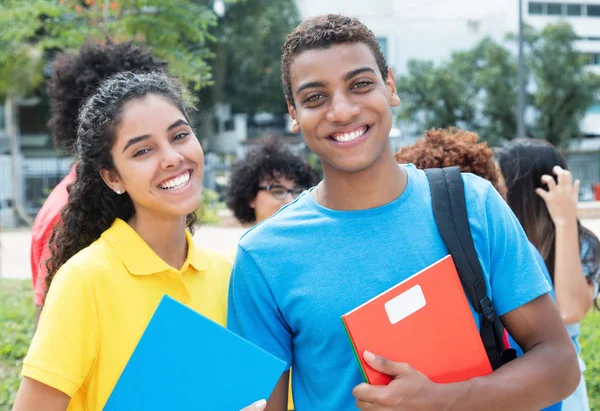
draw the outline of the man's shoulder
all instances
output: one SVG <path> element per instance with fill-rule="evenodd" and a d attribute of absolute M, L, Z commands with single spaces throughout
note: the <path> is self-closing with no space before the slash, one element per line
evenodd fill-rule
<path fill-rule="evenodd" d="M 281 208 L 277 213 L 252 227 L 240 238 L 239 245 L 245 248 L 251 244 L 260 244 L 266 242 L 272 244 L 273 238 L 286 235 L 305 222 L 308 215 L 312 213 L 312 209 L 307 205 L 307 199 L 303 197 L 311 194 L 306 192 L 294 201 Z"/>
<path fill-rule="evenodd" d="M 462 173 L 464 185 L 465 199 L 466 205 L 468 209 L 484 207 L 490 194 L 490 190 L 495 190 L 490 182 L 487 180 L 471 173 Z"/>

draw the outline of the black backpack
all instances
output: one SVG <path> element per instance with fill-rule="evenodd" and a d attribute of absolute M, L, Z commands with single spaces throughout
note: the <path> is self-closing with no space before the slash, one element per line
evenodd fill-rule
<path fill-rule="evenodd" d="M 429 181 L 432 200 L 432 207 L 438 229 L 445 244 L 453 259 L 466 294 L 476 312 L 481 313 L 480 335 L 491 365 L 494 370 L 516 357 L 516 351 L 512 349 L 506 349 L 503 342 L 504 327 L 496 313 L 487 292 L 486 282 L 476 253 L 469 225 L 464 192 L 464 184 L 459 167 L 448 167 L 424 170 Z"/>

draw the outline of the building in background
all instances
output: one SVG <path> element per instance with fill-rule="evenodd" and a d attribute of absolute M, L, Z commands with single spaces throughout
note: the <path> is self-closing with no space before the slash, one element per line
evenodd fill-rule
<path fill-rule="evenodd" d="M 329 13 L 338 13 L 357 18 L 373 30 L 384 54 L 397 77 L 406 73 L 407 62 L 412 59 L 427 60 L 437 63 L 448 59 L 453 51 L 469 49 L 487 36 L 501 43 L 507 33 L 518 33 L 518 0 L 423 0 L 418 2 L 406 0 L 327 0 L 296 0 L 302 19 Z M 577 48 L 588 56 L 590 69 L 600 74 L 600 0 L 547 2 L 522 0 L 524 23 L 539 29 L 560 19 L 568 21 L 580 39 L 576 44 Z M 589 109 L 582 125 L 583 135 L 600 137 L 600 100 Z M 404 142 L 401 138 L 396 143 Z"/>

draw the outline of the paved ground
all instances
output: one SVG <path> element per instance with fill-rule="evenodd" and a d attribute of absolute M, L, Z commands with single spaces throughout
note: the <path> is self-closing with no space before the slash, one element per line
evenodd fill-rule
<path fill-rule="evenodd" d="M 29 279 L 30 275 L 29 255 L 30 249 L 30 231 L 26 229 L 0 231 L 0 278 L 6 278 Z M 243 228 L 204 226 L 197 229 L 194 237 L 198 244 L 217 250 L 227 255 L 231 255 L 235 252 L 235 248 L 238 240 L 245 231 Z"/>
<path fill-rule="evenodd" d="M 25 229 L 20 230 L 0 231 L 0 277 L 5 278 L 30 279 L 29 259 L 30 239 L 30 231 Z M 195 239 L 200 245 L 218 250 L 228 255 L 233 254 L 237 242 L 241 236 L 246 230 L 242 228 L 205 226 L 196 230 Z M 596 233 L 600 238 L 600 219 L 586 219 L 581 222 L 587 227 Z"/>

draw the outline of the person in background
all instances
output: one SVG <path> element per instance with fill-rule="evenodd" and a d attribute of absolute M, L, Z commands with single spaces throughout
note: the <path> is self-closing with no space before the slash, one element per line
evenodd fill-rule
<path fill-rule="evenodd" d="M 440 128 L 426 131 L 423 137 L 410 146 L 402 147 L 395 155 L 396 160 L 402 164 L 413 164 L 420 169 L 449 167 L 458 166 L 462 172 L 474 174 L 489 181 L 502 197 L 506 199 L 506 188 L 499 169 L 495 163 L 493 150 L 484 142 L 479 142 L 479 137 L 476 133 L 455 128 L 444 129 Z M 530 242 L 531 249 L 548 283 L 552 284 L 549 272 L 541 255 L 535 246 Z M 544 409 L 544 411 L 560 411 L 562 407 L 562 401 Z M 509 343 L 517 350 L 518 354 L 522 356 L 522 350 L 510 336 Z M 555 295 L 552 290 L 551 295 L 555 300 Z"/>
<path fill-rule="evenodd" d="M 528 237 L 540 252 L 548 269 L 555 292 L 558 308 L 578 353 L 581 354 L 581 346 L 579 342 L 580 323 L 592 307 L 598 292 L 598 276 L 600 272 L 600 242 L 594 233 L 582 226 L 577 217 L 577 209 L 579 189 L 579 180 L 573 181 L 565 159 L 555 147 L 544 140 L 530 139 L 518 139 L 512 141 L 499 151 L 498 160 L 503 181 L 507 191 L 507 202 L 521 223 Z M 575 392 L 563 402 L 563 410 L 568 411 L 590 410 L 584 374 L 585 364 L 579 355 L 581 374 L 580 382 Z"/>
<path fill-rule="evenodd" d="M 305 190 L 317 184 L 318 180 L 317 172 L 303 159 L 295 154 L 276 137 L 267 137 L 263 143 L 249 150 L 243 159 L 239 160 L 233 164 L 226 195 L 226 204 L 240 223 L 253 225 L 261 222 L 276 213 L 280 208 L 294 200 Z"/>
<path fill-rule="evenodd" d="M 48 93 L 50 104 L 51 116 L 48 125 L 56 147 L 74 155 L 78 112 L 84 100 L 107 78 L 121 71 L 149 72 L 166 69 L 167 63 L 153 57 L 149 50 L 136 46 L 129 42 L 118 44 L 90 42 L 83 44 L 78 53 L 60 53 L 52 65 L 52 75 L 48 82 Z M 48 242 L 53 229 L 60 219 L 60 213 L 68 200 L 68 187 L 76 180 L 76 163 L 67 175 L 52 191 L 42 206 L 35 219 L 32 229 L 32 239 L 30 253 L 30 261 L 36 309 L 36 328 L 39 319 L 46 291 L 46 279 L 47 271 L 44 263 L 49 257 Z"/>
<path fill-rule="evenodd" d="M 454 166 L 458 166 L 462 172 L 472 173 L 489 181 L 494 186 L 501 196 L 505 197 L 506 189 L 500 180 L 500 173 L 495 163 L 493 150 L 484 142 L 479 142 L 479 137 L 476 133 L 455 128 L 439 128 L 425 131 L 423 138 L 418 139 L 414 144 L 400 148 L 395 154 L 396 161 L 401 164 L 414 164 L 418 169 L 439 168 Z"/>
<path fill-rule="evenodd" d="M 166 294 L 220 324 L 225 325 L 228 286 L 231 263 L 224 257 L 197 247 L 192 237 L 196 211 L 200 204 L 204 157 L 200 143 L 191 129 L 181 85 L 165 73 L 138 74 L 127 72 L 110 77 L 83 105 L 78 119 L 77 144 L 77 177 L 70 189 L 68 203 L 61 215 L 61 223 L 55 226 L 49 245 L 51 251 L 47 280 L 49 288 L 39 325 L 23 364 L 23 379 L 15 401 L 14 411 L 44 410 L 49 411 L 101 410 L 104 406 L 162 297 Z M 247 409 L 262 410 L 267 404 L 263 399 Z"/>
<path fill-rule="evenodd" d="M 272 136 L 267 138 L 259 145 L 250 149 L 244 158 L 233 164 L 229 183 L 226 194 L 226 204 L 233 213 L 238 221 L 243 224 L 257 224 L 273 215 L 282 207 L 297 198 L 302 192 L 318 183 L 318 177 L 316 171 L 302 158 L 294 154 L 276 137 Z M 294 410 L 291 382 L 288 397 L 288 410 Z"/>

